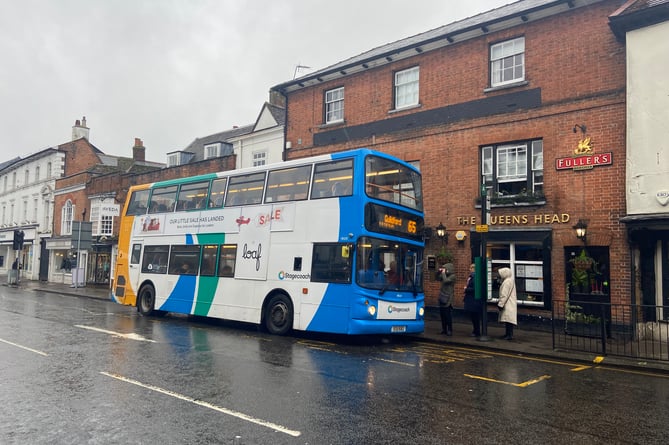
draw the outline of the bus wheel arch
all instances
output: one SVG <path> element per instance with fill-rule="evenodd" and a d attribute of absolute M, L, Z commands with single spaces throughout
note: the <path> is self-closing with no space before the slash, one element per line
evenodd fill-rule
<path fill-rule="evenodd" d="M 293 327 L 294 313 L 294 308 L 292 300 L 284 291 L 274 291 L 268 295 L 263 305 L 261 325 L 266 331 L 274 335 L 284 335 L 291 331 Z"/>
<path fill-rule="evenodd" d="M 156 293 L 155 288 L 151 282 L 142 284 L 138 293 L 137 300 L 137 308 L 139 313 L 145 316 L 153 315 L 155 311 L 155 307 Z"/>

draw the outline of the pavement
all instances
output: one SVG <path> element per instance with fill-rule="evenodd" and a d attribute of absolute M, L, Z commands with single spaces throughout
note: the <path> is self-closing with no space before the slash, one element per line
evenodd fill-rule
<path fill-rule="evenodd" d="M 591 353 L 558 349 L 554 347 L 553 336 L 550 328 L 543 327 L 538 329 L 533 326 L 524 326 L 522 322 L 514 330 L 514 339 L 510 341 L 502 339 L 505 333 L 503 325 L 495 321 L 487 323 L 487 336 L 479 338 L 470 336 L 472 327 L 470 321 L 455 311 L 452 336 L 441 335 L 441 325 L 437 309 L 431 311 L 429 307 L 425 321 L 425 331 L 421 334 L 413 335 L 416 339 L 453 346 L 490 350 L 494 352 L 519 356 L 539 358 L 580 366 L 587 364 L 599 367 L 617 367 L 649 372 L 660 372 L 669 374 L 669 361 L 639 359 L 609 355 L 603 356 Z M 39 281 L 25 280 L 14 287 L 30 290 L 54 293 L 105 300 L 111 300 L 110 289 L 106 286 L 97 286 L 73 287 L 67 284 L 51 283 Z"/>

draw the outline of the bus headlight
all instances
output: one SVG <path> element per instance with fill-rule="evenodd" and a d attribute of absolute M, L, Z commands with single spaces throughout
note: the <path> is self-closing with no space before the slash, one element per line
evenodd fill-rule
<path fill-rule="evenodd" d="M 420 307 L 419 312 L 419 316 L 421 317 L 425 316 L 424 315 L 425 310 L 424 307 Z"/>
<path fill-rule="evenodd" d="M 367 310 L 370 316 L 375 316 L 376 312 L 376 307 L 373 305 L 369 305 Z"/>

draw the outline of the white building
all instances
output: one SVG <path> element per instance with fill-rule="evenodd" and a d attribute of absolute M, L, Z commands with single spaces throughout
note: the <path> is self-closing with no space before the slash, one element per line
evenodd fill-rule
<path fill-rule="evenodd" d="M 41 255 L 48 255 L 44 249 L 45 239 L 51 237 L 53 217 L 54 187 L 56 178 L 61 177 L 64 171 L 65 153 L 55 148 L 49 148 L 24 158 L 15 158 L 0 165 L 0 273 L 6 274 L 17 257 L 22 268 L 21 273 L 22 278 L 35 280 L 39 278 Z M 22 231 L 25 236 L 22 250 L 13 250 L 14 231 Z"/>

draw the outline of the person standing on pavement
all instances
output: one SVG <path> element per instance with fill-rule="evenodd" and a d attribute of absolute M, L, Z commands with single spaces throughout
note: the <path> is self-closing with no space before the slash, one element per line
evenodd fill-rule
<path fill-rule="evenodd" d="M 471 335 L 473 337 L 479 337 L 481 334 L 481 316 L 482 306 L 479 300 L 476 299 L 475 294 L 475 265 L 471 264 L 470 269 L 470 273 L 468 277 L 466 285 L 464 288 L 464 308 L 466 312 L 469 312 L 473 328 Z"/>
<path fill-rule="evenodd" d="M 498 270 L 498 274 L 503 281 L 500 287 L 498 305 L 498 309 L 500 310 L 499 321 L 505 323 L 505 335 L 502 339 L 509 340 L 513 340 L 513 328 L 517 323 L 517 300 L 515 282 L 510 268 L 505 267 Z"/>
<path fill-rule="evenodd" d="M 454 265 L 451 263 L 446 263 L 440 267 L 437 275 L 437 279 L 442 282 L 441 285 L 439 295 L 439 304 L 442 329 L 441 333 L 451 337 L 452 333 L 452 305 L 453 301 L 455 280 Z"/>

